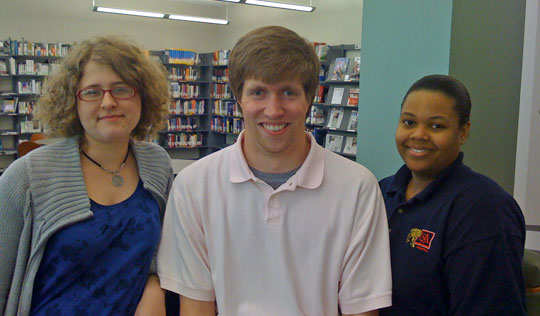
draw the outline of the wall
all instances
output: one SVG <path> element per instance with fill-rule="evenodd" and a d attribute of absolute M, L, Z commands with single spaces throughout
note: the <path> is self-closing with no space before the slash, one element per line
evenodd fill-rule
<path fill-rule="evenodd" d="M 431 1 L 428 7 L 425 0 L 404 1 L 394 0 L 365 0 L 364 5 L 362 68 L 360 81 L 359 140 L 357 160 L 372 170 L 378 178 L 392 174 L 402 163 L 396 152 L 393 137 L 402 97 L 413 81 L 426 74 L 437 73 L 448 73 L 463 81 L 470 91 L 473 100 L 471 137 L 463 148 L 466 163 L 476 170 L 496 180 L 503 188 L 512 193 L 513 189 L 520 89 L 525 0 L 506 0 L 502 1 L 478 0 Z"/>
<path fill-rule="evenodd" d="M 269 25 L 278 25 L 290 28 L 301 35 L 312 41 L 319 42 L 325 42 L 332 45 L 345 44 L 356 44 L 361 42 L 361 33 L 363 0 L 317 0 L 312 2 L 316 9 L 311 13 L 299 13 L 290 10 L 268 9 L 264 10 L 256 6 L 246 5 L 242 5 L 230 6 L 230 15 L 231 23 L 229 28 L 220 30 L 223 39 L 222 46 L 232 48 L 238 38 L 239 38 L 248 31 L 258 27 Z"/>
<path fill-rule="evenodd" d="M 540 250 L 540 130 L 540 12 L 540 6 L 538 0 L 527 0 L 526 9 L 523 54 L 522 79 L 517 148 L 516 159 L 516 167 L 514 191 L 514 195 L 523 210 L 527 226 L 526 248 Z"/>
<path fill-rule="evenodd" d="M 513 191 L 520 94 L 525 6 L 525 0 L 506 0 L 502 1 L 484 0 L 453 0 L 452 32 L 449 73 L 463 82 L 467 87 L 471 95 L 472 103 L 470 138 L 463 148 L 465 155 L 464 161 L 473 169 L 492 178 L 511 194 Z"/>
<path fill-rule="evenodd" d="M 361 31 L 362 0 L 314 0 L 312 4 L 318 8 L 312 13 L 308 13 L 286 10 L 235 4 L 229 4 L 230 25 L 220 26 L 206 24 L 96 13 L 91 11 L 92 1 L 86 0 L 50 0 L 46 1 L 20 0 L 17 1 L 3 1 L 0 12 L 0 39 L 11 37 L 17 39 L 23 37 L 31 41 L 54 42 L 72 42 L 82 40 L 96 34 L 120 33 L 129 35 L 148 49 L 157 50 L 171 47 L 178 48 L 194 49 L 200 52 L 208 52 L 221 49 L 231 48 L 239 37 L 250 30 L 263 25 L 280 25 L 289 27 L 310 40 L 327 42 L 332 44 L 359 43 Z M 97 0 L 97 4 L 118 7 L 173 13 L 182 13 L 219 18 L 225 18 L 225 3 L 212 1 L 130 0 Z"/>
<path fill-rule="evenodd" d="M 219 32 L 220 26 L 206 24 L 172 21 L 91 12 L 92 2 L 87 0 L 49 0 L 45 1 L 19 0 L 17 1 L 4 1 L 0 15 L 0 39 L 11 37 L 17 39 L 23 37 L 31 41 L 54 42 L 60 41 L 70 43 L 83 40 L 93 35 L 100 34 L 120 33 L 128 35 L 136 40 L 146 48 L 156 50 L 171 47 L 179 47 L 189 49 L 199 49 L 203 51 L 214 50 L 212 37 Z M 142 10 L 147 8 L 132 4 L 125 7 Z M 208 5 L 207 10 L 214 12 L 216 8 Z M 156 7 L 156 12 L 162 9 Z M 117 3 L 114 7 L 121 7 Z M 178 10 L 173 6 L 172 10 Z"/>
<path fill-rule="evenodd" d="M 408 88 L 414 81 L 427 74 L 438 73 L 448 73 L 448 64 L 450 48 L 450 32 L 452 5 L 450 1 L 436 0 L 427 5 L 425 0 L 364 0 L 364 7 L 362 49 L 362 61 L 360 81 L 358 139 L 357 161 L 369 168 L 379 179 L 393 174 L 403 163 L 396 150 L 394 136 L 402 99 Z"/>

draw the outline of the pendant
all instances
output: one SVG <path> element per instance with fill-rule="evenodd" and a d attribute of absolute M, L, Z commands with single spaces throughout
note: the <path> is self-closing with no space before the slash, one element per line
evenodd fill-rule
<path fill-rule="evenodd" d="M 124 184 L 124 180 L 120 175 L 116 174 L 115 173 L 112 177 L 112 184 L 116 187 L 120 187 Z"/>

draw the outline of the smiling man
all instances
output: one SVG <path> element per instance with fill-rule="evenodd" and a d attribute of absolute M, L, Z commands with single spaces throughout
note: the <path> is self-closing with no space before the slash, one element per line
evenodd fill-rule
<path fill-rule="evenodd" d="M 182 316 L 215 314 L 236 316 L 253 315 L 378 315 L 377 309 L 391 305 L 391 281 L 388 234 L 384 204 L 375 178 L 366 168 L 319 146 L 311 135 L 305 132 L 304 122 L 318 86 L 319 61 L 310 43 L 289 29 L 272 26 L 254 30 L 242 37 L 231 52 L 229 68 L 231 86 L 243 111 L 245 128 L 234 145 L 199 160 L 182 171 L 175 180 L 165 216 L 163 235 L 158 256 L 158 269 L 162 287 L 181 295 L 180 312 Z"/>

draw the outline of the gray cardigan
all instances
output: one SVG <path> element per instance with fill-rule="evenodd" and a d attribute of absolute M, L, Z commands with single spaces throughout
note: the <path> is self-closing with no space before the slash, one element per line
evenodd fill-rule
<path fill-rule="evenodd" d="M 39 148 L 12 163 L 0 178 L 0 316 L 27 316 L 30 310 L 34 278 L 40 265 L 47 241 L 56 232 L 62 228 L 84 220 L 93 216 L 82 173 L 77 138 L 69 138 L 56 143 Z M 165 209 L 167 198 L 173 179 L 170 158 L 164 149 L 157 145 L 147 142 L 133 141 L 131 148 L 137 162 L 140 178 L 146 188 L 158 202 L 162 218 Z M 151 271 L 156 272 L 155 260 L 152 261 Z"/>

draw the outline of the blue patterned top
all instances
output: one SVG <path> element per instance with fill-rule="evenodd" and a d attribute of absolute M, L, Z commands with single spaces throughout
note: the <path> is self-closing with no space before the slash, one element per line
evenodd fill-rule
<path fill-rule="evenodd" d="M 127 200 L 114 205 L 106 206 L 91 201 L 91 209 L 95 215 L 92 219 L 61 229 L 49 240 L 40 266 L 35 279 L 31 311 L 30 315 L 80 315 L 133 315 L 142 294 L 148 275 L 148 270 L 160 237 L 160 218 L 158 204 L 149 192 L 145 190 L 140 180 L 136 190 Z"/>

